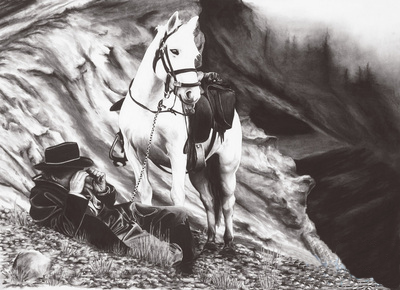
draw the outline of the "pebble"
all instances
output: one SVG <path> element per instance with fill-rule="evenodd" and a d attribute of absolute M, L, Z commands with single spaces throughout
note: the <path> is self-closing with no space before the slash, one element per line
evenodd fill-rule
<path fill-rule="evenodd" d="M 190 283 L 194 282 L 194 279 L 193 278 L 185 277 L 186 278 L 181 278 L 181 281 L 185 283 Z"/>

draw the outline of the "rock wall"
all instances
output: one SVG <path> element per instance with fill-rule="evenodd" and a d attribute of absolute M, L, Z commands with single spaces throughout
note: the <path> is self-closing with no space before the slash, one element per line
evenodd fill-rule
<path fill-rule="evenodd" d="M 47 1 L 40 4 L 29 2 L 28 6 L 1 19 L 3 25 L 0 31 L 0 44 L 1 66 L 0 70 L 1 118 L 1 167 L 2 171 L 0 183 L 6 192 L 10 189 L 13 193 L 2 194 L 0 200 L 7 204 L 16 202 L 26 207 L 27 205 L 21 197 L 26 196 L 32 186 L 31 177 L 38 172 L 33 172 L 32 165 L 40 162 L 45 148 L 63 141 L 76 141 L 81 145 L 83 153 L 92 157 L 97 166 L 109 172 L 108 178 L 119 186 L 125 195 L 129 193 L 133 180 L 129 171 L 121 169 L 117 172 L 108 159 L 108 150 L 118 128 L 118 114 L 108 111 L 112 103 L 125 96 L 130 81 L 134 76 L 148 43 L 152 40 L 155 27 L 173 11 L 180 10 L 183 17 L 195 14 L 199 8 L 195 2 L 169 1 L 168 9 L 155 2 L 137 1 L 130 3 L 123 1 L 84 1 L 79 4 L 73 1 Z"/>
<path fill-rule="evenodd" d="M 12 207 L 15 203 L 28 209 L 27 197 L 32 184 L 31 177 L 37 173 L 31 165 L 41 162 L 46 147 L 65 141 L 74 141 L 80 144 L 82 154 L 93 158 L 97 167 L 107 172 L 107 178 L 122 194 L 121 201 L 129 197 L 135 183 L 129 166 L 116 168 L 108 158 L 108 151 L 117 130 L 118 114 L 109 111 L 109 107 L 126 94 L 130 80 L 134 77 L 141 59 L 154 34 L 154 30 L 157 25 L 165 22 L 174 11 L 179 10 L 182 18 L 187 19 L 201 10 L 196 1 L 113 1 L 43 1 L 39 2 L 29 1 L 14 6 L 8 2 L 9 13 L 0 19 L 0 96 L 1 100 L 0 157 L 0 206 Z M 305 213 L 306 198 L 313 184 L 310 176 L 297 176 L 293 159 L 282 155 L 273 137 L 268 137 L 243 115 L 243 129 L 244 133 L 243 162 L 238 174 L 237 202 L 234 223 L 237 242 L 252 243 L 257 251 L 266 246 L 278 249 L 281 253 L 297 257 L 309 263 L 318 263 L 305 236 L 316 238 L 315 229 Z M 150 165 L 151 177 L 155 190 L 155 204 L 171 204 L 169 193 L 171 176 Z M 186 206 L 191 215 L 193 225 L 203 229 L 206 224 L 205 213 L 197 192 L 188 184 Z M 222 226 L 218 238 L 222 241 Z"/>

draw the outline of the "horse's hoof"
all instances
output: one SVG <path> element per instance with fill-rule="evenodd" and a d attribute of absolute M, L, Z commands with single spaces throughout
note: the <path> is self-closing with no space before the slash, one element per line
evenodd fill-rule
<path fill-rule="evenodd" d="M 236 251 L 233 245 L 226 245 L 220 252 L 221 255 L 226 256 L 234 256 L 236 255 Z"/>
<path fill-rule="evenodd" d="M 203 251 L 206 250 L 213 251 L 217 251 L 217 246 L 215 242 L 208 242 L 204 245 L 203 250 Z"/>

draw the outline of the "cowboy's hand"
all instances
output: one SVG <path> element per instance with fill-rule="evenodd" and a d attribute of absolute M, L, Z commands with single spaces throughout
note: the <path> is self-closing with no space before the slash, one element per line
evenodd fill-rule
<path fill-rule="evenodd" d="M 78 170 L 71 178 L 70 183 L 70 194 L 80 195 L 82 192 L 85 184 L 85 180 L 88 175 L 89 175 L 86 171 L 82 170 Z"/>
<path fill-rule="evenodd" d="M 92 184 L 93 188 L 93 191 L 96 193 L 103 193 L 107 190 L 106 177 L 105 173 L 93 168 L 89 168 L 87 171 L 88 175 L 93 178 Z"/>
<path fill-rule="evenodd" d="M 205 77 L 207 81 L 211 82 L 215 82 L 221 79 L 220 78 L 220 77 L 218 73 L 214 72 L 207 72 L 209 73 L 204 73 L 204 79 Z"/>

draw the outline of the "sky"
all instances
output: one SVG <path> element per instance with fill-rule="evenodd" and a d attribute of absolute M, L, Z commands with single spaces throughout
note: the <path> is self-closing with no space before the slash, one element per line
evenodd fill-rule
<path fill-rule="evenodd" d="M 325 23 L 333 26 L 347 29 L 351 32 L 371 41 L 375 42 L 375 39 L 379 39 L 389 37 L 400 37 L 400 1 L 396 0 L 294 0 L 245 0 L 244 2 L 250 3 L 262 9 L 266 15 L 270 15 L 281 16 L 295 20 L 316 21 Z"/>
<path fill-rule="evenodd" d="M 309 33 L 310 25 L 321 27 L 326 26 L 329 30 L 330 35 L 334 38 L 339 38 L 344 39 L 348 38 L 366 51 L 372 52 L 376 55 L 375 65 L 385 67 L 390 71 L 394 71 L 400 74 L 400 0 L 394 0 L 288 0 L 244 0 L 243 2 L 247 3 L 257 8 L 256 10 L 267 19 L 274 19 L 281 25 L 285 25 L 289 31 L 294 31 L 301 34 L 300 29 L 305 33 Z"/>

